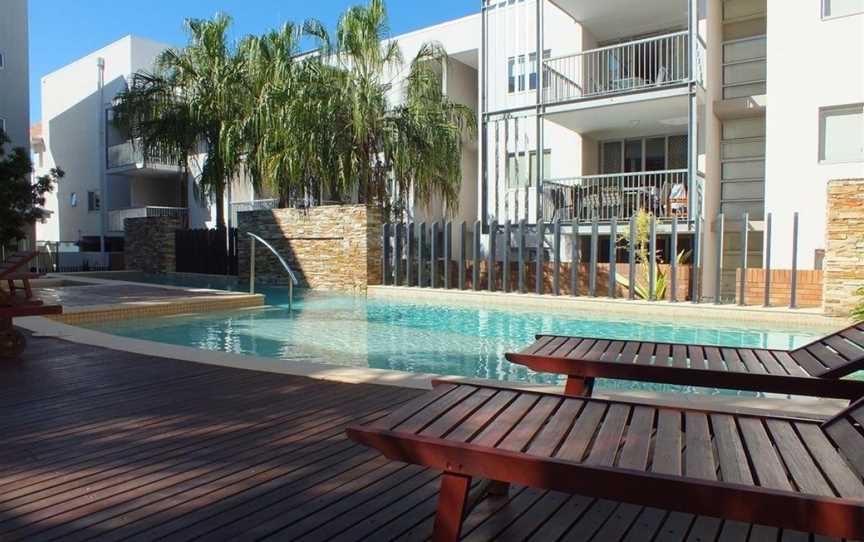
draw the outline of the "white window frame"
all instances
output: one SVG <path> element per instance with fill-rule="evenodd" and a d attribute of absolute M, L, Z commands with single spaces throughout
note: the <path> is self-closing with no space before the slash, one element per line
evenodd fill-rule
<path fill-rule="evenodd" d="M 91 190 L 87 192 L 87 208 L 88 212 L 101 212 L 101 193 L 97 190 Z"/>
<path fill-rule="evenodd" d="M 820 0 L 820 16 L 822 20 L 831 20 L 854 16 L 864 14 L 864 8 L 859 11 L 853 11 L 853 12 L 840 15 L 826 15 L 828 5 L 830 4 L 831 0 Z"/>
<path fill-rule="evenodd" d="M 0 117 L 0 131 L 6 132 L 6 119 L 2 117 Z M 8 137 L 8 132 L 7 135 Z"/>
<path fill-rule="evenodd" d="M 3 71 L 1 70 L 5 69 L 5 56 L 4 52 L 0 51 L 0 71 Z"/>
<path fill-rule="evenodd" d="M 535 79 L 535 86 L 539 82 L 540 74 L 542 74 L 542 63 L 538 66 L 536 62 L 532 60 L 532 56 L 536 58 L 536 51 L 524 54 L 515 55 L 507 58 L 507 95 L 517 95 L 538 91 L 531 86 L 531 76 L 534 75 Z M 545 49 L 543 53 L 543 62 L 553 57 L 551 49 Z M 550 83 L 548 79 L 544 79 L 543 84 L 544 88 L 548 88 Z M 512 80 L 513 84 L 513 91 L 510 86 Z M 533 71 L 535 67 L 539 69 Z"/>
<path fill-rule="evenodd" d="M 827 160 L 824 158 L 825 154 L 825 122 L 826 116 L 832 113 L 847 111 L 854 111 L 861 112 L 864 118 L 864 103 L 856 103 L 834 106 L 828 106 L 819 108 L 818 117 L 818 144 L 817 155 L 818 163 L 823 165 L 842 164 L 860 163 L 864 162 L 864 153 L 858 159 L 840 160 Z"/>

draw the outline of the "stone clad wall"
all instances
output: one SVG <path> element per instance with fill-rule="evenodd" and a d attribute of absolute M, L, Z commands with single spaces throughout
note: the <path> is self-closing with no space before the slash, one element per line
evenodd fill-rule
<path fill-rule="evenodd" d="M 280 209 L 244 212 L 239 213 L 239 270 L 241 279 L 249 279 L 250 244 L 247 232 L 255 233 L 267 241 L 282 255 L 298 276 L 301 286 L 330 291 L 365 291 L 367 286 L 381 284 L 382 236 L 382 222 L 379 210 L 361 205 L 315 207 L 309 210 L 291 209 Z M 287 284 L 287 276 L 276 258 L 264 246 L 256 247 L 256 284 Z"/>
<path fill-rule="evenodd" d="M 124 221 L 125 227 L 125 264 L 127 270 L 141 271 L 150 274 L 162 274 L 176 272 L 175 231 L 184 227 L 184 219 L 180 217 L 147 217 L 145 218 L 128 218 Z"/>
<path fill-rule="evenodd" d="M 854 306 L 861 299 L 854 294 L 858 289 L 864 286 L 864 179 L 832 180 L 828 185 L 826 235 L 824 297 L 824 306 L 826 314 L 834 316 L 848 316 Z"/>

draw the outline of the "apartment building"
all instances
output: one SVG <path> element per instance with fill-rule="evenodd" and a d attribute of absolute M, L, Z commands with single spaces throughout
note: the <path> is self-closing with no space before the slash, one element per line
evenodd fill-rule
<path fill-rule="evenodd" d="M 0 129 L 4 130 L 10 138 L 12 147 L 27 147 L 29 140 L 29 66 L 28 43 L 28 18 L 27 0 L 4 0 L 0 5 Z"/>
<path fill-rule="evenodd" d="M 486 222 L 564 222 L 564 237 L 596 228 L 608 239 L 613 222 L 626 224 L 633 215 L 645 210 L 657 218 L 658 247 L 668 261 L 672 220 L 677 221 L 679 250 L 694 249 L 702 267 L 702 295 L 711 298 L 717 296 L 717 258 L 722 258 L 720 297 L 734 296 L 735 269 L 742 262 L 742 234 L 745 218 L 749 234 L 748 266 L 761 267 L 766 254 L 764 234 L 768 212 L 773 216 L 772 263 L 776 269 L 791 266 L 794 212 L 800 212 L 797 267 L 810 270 L 820 265 L 819 252 L 824 247 L 826 182 L 835 178 L 864 177 L 864 114 L 864 4 L 859 0 L 676 0 L 591 2 L 583 0 L 487 0 L 483 2 L 482 137 L 479 216 Z M 720 228 L 724 230 L 722 250 L 718 250 Z"/>

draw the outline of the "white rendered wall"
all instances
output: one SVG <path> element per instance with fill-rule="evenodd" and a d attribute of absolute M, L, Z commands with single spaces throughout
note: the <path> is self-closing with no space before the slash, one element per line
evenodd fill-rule
<path fill-rule="evenodd" d="M 799 269 L 814 269 L 814 251 L 825 247 L 826 184 L 830 179 L 864 178 L 864 163 L 824 164 L 819 163 L 819 108 L 864 102 L 864 14 L 821 20 L 819 0 L 789 2 L 785 0 L 768 0 L 768 86 L 766 172 L 766 211 L 773 213 L 774 233 L 772 264 L 774 268 L 789 268 L 791 264 L 792 240 L 792 213 L 800 211 Z"/>
<path fill-rule="evenodd" d="M 27 0 L 1 0 L 0 5 L 0 50 L 5 60 L 5 67 L 0 70 L 0 118 L 5 120 L 7 134 L 11 140 L 11 145 L 6 147 L 6 151 L 15 147 L 29 148 L 29 73 Z"/>

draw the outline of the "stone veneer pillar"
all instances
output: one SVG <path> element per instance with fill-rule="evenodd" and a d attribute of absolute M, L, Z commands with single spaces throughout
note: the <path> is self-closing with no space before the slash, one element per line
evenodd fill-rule
<path fill-rule="evenodd" d="M 382 222 L 380 210 L 362 205 L 317 206 L 310 209 L 281 209 L 241 212 L 238 218 L 238 252 L 240 277 L 245 280 L 249 277 L 250 242 L 246 232 L 255 233 L 272 245 L 292 267 L 303 287 L 335 291 L 365 291 L 368 286 L 380 284 L 382 280 L 381 262 L 382 256 Z M 276 258 L 265 247 L 257 246 L 256 251 L 256 284 L 287 284 L 287 277 Z"/>
<path fill-rule="evenodd" d="M 856 296 L 856 291 L 864 286 L 864 179 L 831 180 L 828 184 L 827 195 L 826 246 L 824 265 L 824 308 L 827 315 L 834 316 L 848 316 L 860 298 Z"/>
<path fill-rule="evenodd" d="M 128 218 L 124 221 L 125 233 L 124 249 L 125 255 L 125 264 L 127 270 L 141 271 L 150 274 L 162 274 L 176 272 L 176 266 L 175 231 L 183 228 L 183 217 L 143 217 L 141 218 Z"/>

